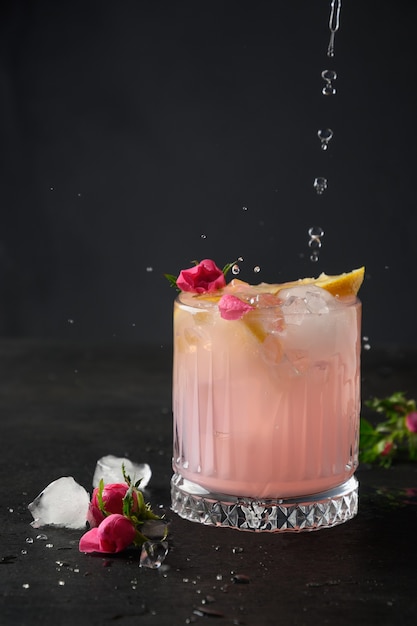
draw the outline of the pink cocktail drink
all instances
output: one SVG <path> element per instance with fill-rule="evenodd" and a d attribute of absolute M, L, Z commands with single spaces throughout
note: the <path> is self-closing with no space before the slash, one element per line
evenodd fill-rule
<path fill-rule="evenodd" d="M 305 529 L 320 527 L 321 523 L 314 518 L 325 502 L 333 502 L 336 508 L 342 506 L 344 497 L 349 509 L 346 520 L 354 514 L 357 501 L 353 475 L 358 463 L 358 441 L 360 398 L 360 301 L 355 297 L 337 298 L 315 285 L 300 285 L 271 294 L 266 284 L 254 288 L 234 280 L 222 292 L 235 294 L 252 307 L 235 319 L 224 319 L 219 312 L 218 297 L 181 293 L 174 305 L 174 369 L 173 382 L 174 450 L 173 508 L 184 517 L 206 523 L 261 529 L 265 515 L 262 511 L 259 525 L 253 517 L 257 502 L 268 518 L 276 516 L 282 503 L 290 502 L 288 515 L 304 506 Z M 228 512 L 239 502 L 243 502 L 244 523 L 225 523 L 219 514 L 217 502 Z M 268 530 L 292 529 L 301 530 L 304 525 L 299 520 L 280 529 L 273 524 Z M 324 521 L 324 527 L 345 521 L 336 516 L 335 521 Z M 252 512 L 247 519 L 248 506 Z"/>

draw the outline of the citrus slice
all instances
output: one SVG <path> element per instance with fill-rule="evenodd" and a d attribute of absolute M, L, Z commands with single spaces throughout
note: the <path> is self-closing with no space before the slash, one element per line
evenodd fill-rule
<path fill-rule="evenodd" d="M 282 290 L 301 285 L 308 284 L 312 284 L 324 289 L 333 295 L 339 297 L 352 296 L 356 296 L 363 282 L 365 269 L 363 266 L 350 272 L 334 275 L 328 275 L 323 273 L 317 278 L 306 278 L 280 284 L 272 285 L 263 284 L 262 288 L 272 293 L 277 294 Z"/>
<path fill-rule="evenodd" d="M 317 278 L 307 278 L 275 285 L 269 285 L 265 283 L 257 286 L 258 293 L 268 293 L 276 295 L 282 290 L 301 285 L 310 284 L 315 285 L 326 290 L 332 295 L 336 297 L 341 297 L 356 296 L 362 284 L 364 277 L 365 268 L 361 267 L 350 272 L 344 273 L 337 275 L 328 275 L 323 273 Z M 242 318 L 242 320 L 255 337 L 262 343 L 268 334 L 256 317 L 252 317 L 250 312 Z"/>
<path fill-rule="evenodd" d="M 356 296 L 363 282 L 365 269 L 363 266 L 350 272 L 337 275 L 330 276 L 323 273 L 317 278 L 314 284 L 328 291 L 334 296 L 342 297 L 347 296 Z"/>
<path fill-rule="evenodd" d="M 260 343 L 263 343 L 268 334 L 266 330 L 260 321 L 249 312 L 241 318 L 241 319 L 244 324 L 256 338 Z"/>

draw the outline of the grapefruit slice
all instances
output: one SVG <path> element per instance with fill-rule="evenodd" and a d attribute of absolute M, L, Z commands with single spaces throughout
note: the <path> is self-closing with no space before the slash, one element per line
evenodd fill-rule
<path fill-rule="evenodd" d="M 259 286 L 264 290 L 270 293 L 278 294 L 282 289 L 286 289 L 297 286 L 307 284 L 312 284 L 324 289 L 336 297 L 356 296 L 363 282 L 365 269 L 363 266 L 350 272 L 334 275 L 329 275 L 322 273 L 318 278 L 306 278 L 280 284 L 272 285 L 263 284 Z"/>

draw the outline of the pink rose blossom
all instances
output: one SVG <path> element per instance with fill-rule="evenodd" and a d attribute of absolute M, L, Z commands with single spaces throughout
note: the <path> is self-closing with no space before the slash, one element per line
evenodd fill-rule
<path fill-rule="evenodd" d="M 412 433 L 417 433 L 417 412 L 415 411 L 408 414 L 405 419 L 405 423 L 408 430 Z"/>
<path fill-rule="evenodd" d="M 123 500 L 129 488 L 126 483 L 113 483 L 104 486 L 102 494 L 103 505 L 107 513 L 112 513 L 123 514 Z M 95 488 L 92 496 L 87 515 L 87 520 L 91 527 L 97 527 L 105 518 L 105 516 L 100 509 L 97 496 L 99 489 Z M 137 498 L 135 493 L 133 491 L 133 498 L 137 504 Z"/>
<path fill-rule="evenodd" d="M 179 289 L 186 292 L 201 293 L 212 292 L 222 288 L 227 284 L 222 270 L 210 259 L 206 259 L 201 261 L 198 265 L 192 267 L 181 271 L 176 282 Z"/>
<path fill-rule="evenodd" d="M 223 295 L 219 302 L 218 306 L 220 311 L 220 314 L 223 319 L 230 320 L 237 320 L 242 318 L 244 314 L 253 309 L 254 307 L 235 296 L 227 294 L 228 295 Z"/>
<path fill-rule="evenodd" d="M 136 533 L 135 527 L 129 519 L 119 514 L 111 514 L 102 521 L 99 526 L 88 531 L 81 537 L 79 544 L 79 551 L 90 553 L 95 552 L 111 554 L 121 552 L 133 543 Z"/>

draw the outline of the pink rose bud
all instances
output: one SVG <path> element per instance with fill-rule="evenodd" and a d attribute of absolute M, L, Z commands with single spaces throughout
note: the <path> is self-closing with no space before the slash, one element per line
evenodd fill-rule
<path fill-rule="evenodd" d="M 241 300 L 235 296 L 227 294 L 228 295 L 223 295 L 219 302 L 218 306 L 220 311 L 220 314 L 223 319 L 230 320 L 237 320 L 242 318 L 245 313 L 254 308 L 254 307 L 247 303 Z"/>
<path fill-rule="evenodd" d="M 388 456 L 391 452 L 393 448 L 393 442 L 391 441 L 387 441 L 389 442 L 386 442 L 381 452 L 381 456 Z"/>
<path fill-rule="evenodd" d="M 408 414 L 405 419 L 405 423 L 408 430 L 413 433 L 417 433 L 417 412 L 415 411 Z"/>
<path fill-rule="evenodd" d="M 114 513 L 123 514 L 123 500 L 129 488 L 126 483 L 113 483 L 104 486 L 102 494 L 103 505 L 107 513 Z M 87 516 L 87 520 L 91 527 L 97 527 L 105 518 L 105 514 L 100 510 L 97 496 L 99 489 L 95 488 L 93 492 Z M 133 497 L 137 503 L 136 495 L 134 492 Z"/>
<path fill-rule="evenodd" d="M 97 528 L 93 528 L 84 534 L 81 538 L 79 544 L 79 551 L 88 553 L 95 552 L 111 554 L 121 552 L 133 543 L 136 533 L 135 527 L 129 519 L 119 514 L 111 514 L 103 520 Z"/>
<path fill-rule="evenodd" d="M 192 267 L 181 271 L 176 282 L 179 289 L 186 292 L 201 293 L 212 292 L 222 288 L 227 284 L 222 270 L 210 259 L 206 259 L 201 261 L 198 265 Z"/>

